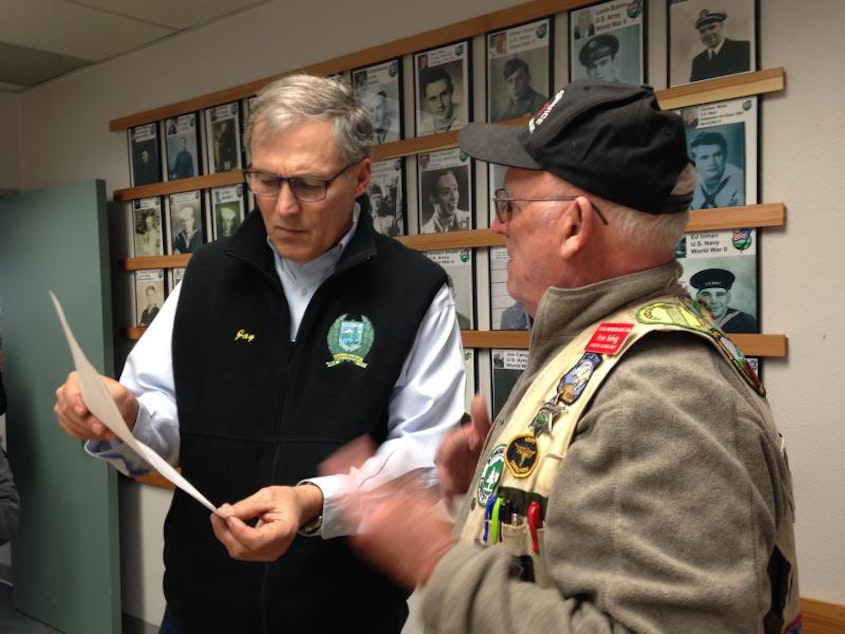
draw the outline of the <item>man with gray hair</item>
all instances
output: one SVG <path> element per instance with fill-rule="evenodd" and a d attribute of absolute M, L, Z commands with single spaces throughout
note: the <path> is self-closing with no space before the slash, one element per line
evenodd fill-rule
<path fill-rule="evenodd" d="M 508 240 L 508 293 L 523 304 L 533 319 L 528 364 L 491 428 L 482 398 L 472 404 L 472 422 L 450 433 L 436 456 L 444 498 L 466 493 L 454 525 L 432 519 L 431 502 L 421 491 L 397 490 L 355 500 L 349 511 L 366 529 L 355 539 L 360 552 L 408 587 L 425 584 L 421 612 L 426 626 L 435 632 L 792 632 L 800 629 L 791 483 L 783 442 L 774 425 L 762 386 L 744 357 L 682 288 L 673 249 L 685 230 L 696 174 L 687 156 L 684 128 L 678 115 L 660 110 L 651 88 L 590 80 L 572 82 L 522 128 L 471 123 L 459 134 L 459 147 L 475 159 L 509 166 L 493 201 L 497 217 L 492 228 Z M 344 464 L 342 456 L 328 462 L 333 469 Z"/>
<path fill-rule="evenodd" d="M 371 177 L 369 110 L 355 100 L 351 88 L 326 78 L 295 74 L 266 86 L 254 100 L 244 137 L 252 159 L 244 178 L 258 205 L 231 238 L 206 244 L 191 256 L 184 278 L 130 354 L 120 382 L 107 381 L 132 433 L 181 469 L 184 476 L 220 508 L 209 523 L 208 510 L 177 489 L 165 524 L 164 633 L 334 632 L 339 619 L 367 632 L 399 634 L 408 615 L 407 592 L 361 562 L 351 550 L 345 536 L 353 529 L 337 511 L 349 491 L 370 489 L 412 475 L 430 485 L 436 481 L 435 450 L 445 431 L 459 422 L 464 411 L 464 362 L 454 305 L 443 269 L 422 255 L 374 232 L 365 195 Z M 68 434 L 91 441 L 86 447 L 133 476 L 149 468 L 113 437 L 82 403 L 76 374 L 57 390 L 56 414 Z M 371 460 L 344 474 L 316 478 L 318 464 L 338 447 L 364 434 L 380 445 Z"/>

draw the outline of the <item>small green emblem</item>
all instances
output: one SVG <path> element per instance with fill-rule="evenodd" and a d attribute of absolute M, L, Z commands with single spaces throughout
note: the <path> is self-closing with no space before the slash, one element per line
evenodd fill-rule
<path fill-rule="evenodd" d="M 477 500 L 482 507 L 487 504 L 496 490 L 504 468 L 504 456 L 506 447 L 503 443 L 494 448 L 487 460 L 483 471 L 479 479 L 477 490 Z"/>
<path fill-rule="evenodd" d="M 335 320 L 329 330 L 327 337 L 328 347 L 334 358 L 326 363 L 326 367 L 333 367 L 341 363 L 348 362 L 365 369 L 368 365 L 364 360 L 371 348 L 374 340 L 374 330 L 371 322 L 365 315 L 361 315 L 361 321 L 347 319 L 347 314 L 343 314 Z"/>

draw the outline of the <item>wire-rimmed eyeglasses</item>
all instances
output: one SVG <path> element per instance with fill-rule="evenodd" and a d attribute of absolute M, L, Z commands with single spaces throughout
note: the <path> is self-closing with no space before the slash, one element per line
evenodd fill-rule
<path fill-rule="evenodd" d="M 280 193 L 282 184 L 287 182 L 294 197 L 298 200 L 304 202 L 316 202 L 324 200 L 327 194 L 328 186 L 351 167 L 361 161 L 359 159 L 348 164 L 331 177 L 324 179 L 308 176 L 297 176 L 285 177 L 265 171 L 248 169 L 243 172 L 245 184 L 254 195 L 261 198 L 276 198 Z"/>
<path fill-rule="evenodd" d="M 542 197 L 526 198 L 517 198 L 509 196 L 506 189 L 501 188 L 496 190 L 492 200 L 498 221 L 503 224 L 507 223 L 513 214 L 512 203 L 516 202 L 561 201 L 575 201 L 579 196 L 571 195 L 563 195 Z M 608 225 L 608 221 L 597 207 L 591 201 L 591 205 L 604 225 Z"/>

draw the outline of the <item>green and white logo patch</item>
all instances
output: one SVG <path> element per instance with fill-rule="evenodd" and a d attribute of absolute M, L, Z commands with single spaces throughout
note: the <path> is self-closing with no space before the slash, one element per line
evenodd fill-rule
<path fill-rule="evenodd" d="M 343 314 L 335 320 L 329 330 L 327 337 L 327 342 L 329 350 L 333 356 L 332 360 L 326 363 L 327 367 L 333 367 L 342 363 L 348 362 L 365 369 L 368 365 L 364 360 L 371 348 L 374 340 L 374 331 L 371 321 L 363 314 L 359 320 L 347 319 L 347 314 Z"/>

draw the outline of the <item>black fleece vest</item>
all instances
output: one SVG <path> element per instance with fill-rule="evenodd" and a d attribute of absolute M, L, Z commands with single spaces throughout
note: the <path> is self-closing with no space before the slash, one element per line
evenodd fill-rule
<path fill-rule="evenodd" d="M 260 215 L 251 213 L 233 239 L 206 245 L 194 254 L 184 277 L 173 333 L 173 362 L 181 438 L 181 464 L 184 475 L 215 504 L 235 502 L 270 484 L 292 485 L 317 473 L 317 465 L 334 451 L 364 433 L 379 442 L 385 439 L 388 401 L 427 308 L 446 279 L 444 271 L 421 255 L 375 233 L 365 213 L 332 275 L 315 294 L 304 315 L 295 344 L 289 340 L 290 318 Z M 165 593 L 168 605 L 188 633 L 329 631 L 338 618 L 371 632 L 399 632 L 407 615 L 406 594 L 358 560 L 344 539 L 296 538 L 288 552 L 272 565 L 233 561 L 212 533 L 207 509 L 177 490 L 165 523 Z"/>

